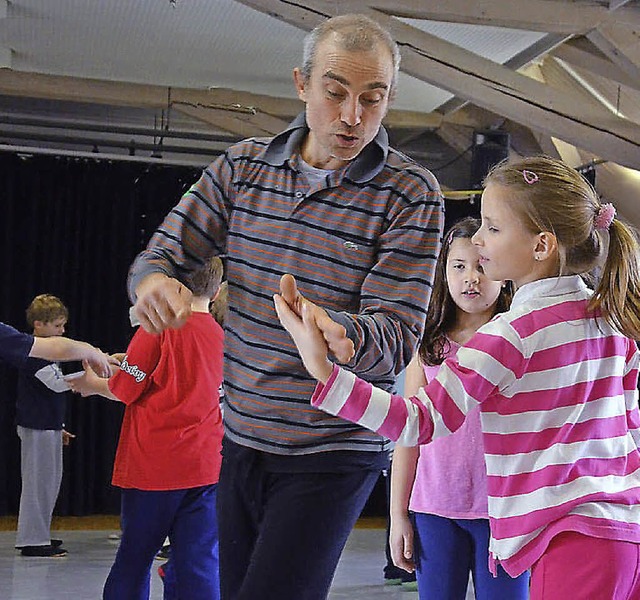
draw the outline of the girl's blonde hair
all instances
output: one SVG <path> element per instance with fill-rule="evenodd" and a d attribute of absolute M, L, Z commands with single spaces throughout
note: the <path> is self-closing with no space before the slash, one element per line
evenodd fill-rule
<path fill-rule="evenodd" d="M 598 283 L 589 305 L 589 309 L 599 314 L 609 323 L 631 338 L 640 339 L 640 246 L 634 230 L 614 217 L 609 226 L 606 218 L 603 226 L 603 204 L 591 184 L 577 171 L 559 160 L 543 155 L 514 160 L 506 160 L 493 167 L 485 178 L 484 187 L 491 184 L 508 187 L 512 192 L 510 199 L 513 208 L 522 218 L 526 227 L 534 233 L 546 231 L 554 234 L 558 242 L 560 258 L 560 275 L 589 273 L 595 270 L 599 271 Z"/>

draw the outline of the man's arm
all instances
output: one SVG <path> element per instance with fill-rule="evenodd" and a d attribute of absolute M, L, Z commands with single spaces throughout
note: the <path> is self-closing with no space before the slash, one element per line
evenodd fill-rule
<path fill-rule="evenodd" d="M 188 272 L 201 265 L 212 256 L 223 254 L 225 250 L 228 215 L 228 189 L 232 176 L 229 160 L 223 155 L 207 167 L 200 178 L 172 209 L 151 239 L 147 248 L 135 260 L 130 270 L 128 283 L 130 299 L 134 304 L 134 311 L 144 329 L 151 333 L 158 333 L 167 328 L 179 328 L 191 313 L 191 293 L 179 281 L 180 273 Z"/>
<path fill-rule="evenodd" d="M 366 380 L 394 379 L 410 362 L 423 331 L 435 270 L 435 264 L 440 248 L 444 218 L 441 193 L 434 178 L 431 189 L 425 188 L 422 196 L 402 205 L 389 214 L 389 226 L 378 240 L 377 261 L 363 280 L 358 311 L 353 313 L 327 310 L 329 317 L 346 328 L 347 337 L 354 342 L 354 354 L 350 361 L 342 364 Z"/>
<path fill-rule="evenodd" d="M 46 338 L 38 337 L 34 337 L 34 342 L 29 355 L 30 357 L 46 359 L 52 361 L 65 361 L 82 360 L 86 361 L 99 376 L 104 378 L 110 376 L 110 365 L 115 362 L 107 355 L 98 349 L 87 343 L 63 337 L 56 336 Z"/>
<path fill-rule="evenodd" d="M 387 378 L 391 381 L 410 361 L 422 333 L 440 241 L 443 222 L 440 191 L 436 186 L 436 190 L 425 196 L 422 201 L 406 206 L 395 217 L 379 241 L 378 261 L 363 280 L 359 312 L 353 313 L 324 309 L 299 293 L 294 277 L 290 275 L 283 276 L 280 285 L 280 298 L 301 318 L 303 305 L 322 334 L 329 350 L 337 362 L 367 380 Z"/>

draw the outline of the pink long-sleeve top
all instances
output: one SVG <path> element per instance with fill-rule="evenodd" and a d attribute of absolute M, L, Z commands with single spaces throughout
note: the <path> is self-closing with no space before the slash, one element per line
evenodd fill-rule
<path fill-rule="evenodd" d="M 419 455 L 409 505 L 410 510 L 421 513 L 432 514 L 451 519 L 488 519 L 487 479 L 482 440 L 482 431 L 478 406 L 470 412 L 461 427 L 450 435 L 441 437 L 428 444 L 420 446 Z M 423 365 L 426 381 L 429 382 L 437 376 L 441 365 Z M 454 356 L 461 346 L 449 339 L 448 356 Z"/>
<path fill-rule="evenodd" d="M 487 470 L 488 508 L 491 528 L 490 553 L 512 577 L 528 569 L 543 553 L 552 537 L 568 529 L 591 536 L 640 543 L 640 418 L 637 387 L 639 354 L 635 343 L 586 310 L 591 292 L 577 275 L 536 281 L 522 286 L 514 296 L 511 310 L 498 316 L 481 328 L 468 344 L 442 365 L 437 377 L 415 397 L 407 399 L 384 392 L 336 366 L 325 386 L 318 386 L 311 402 L 320 409 L 364 426 L 405 445 L 425 444 L 460 428 L 467 414 L 479 405 Z"/>

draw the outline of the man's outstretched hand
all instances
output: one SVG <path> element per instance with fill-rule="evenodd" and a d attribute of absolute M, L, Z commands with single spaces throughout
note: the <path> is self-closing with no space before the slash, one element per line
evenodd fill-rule
<path fill-rule="evenodd" d="M 191 314 L 192 293 L 177 280 L 160 273 L 152 273 L 143 279 L 136 290 L 137 301 L 134 306 L 134 313 L 145 330 L 150 333 L 157 334 L 168 328 L 178 328 L 183 325 Z"/>
<path fill-rule="evenodd" d="M 330 351 L 339 362 L 348 362 L 354 355 L 354 344 L 346 335 L 346 331 L 344 327 L 330 318 L 325 310 L 311 302 L 299 293 L 295 280 L 291 275 L 286 274 L 281 278 L 280 287 L 280 294 L 274 294 L 274 301 L 277 313 L 281 323 L 290 334 L 296 345 L 306 368 L 313 377 L 325 384 L 331 374 L 333 367 L 327 356 Z"/>

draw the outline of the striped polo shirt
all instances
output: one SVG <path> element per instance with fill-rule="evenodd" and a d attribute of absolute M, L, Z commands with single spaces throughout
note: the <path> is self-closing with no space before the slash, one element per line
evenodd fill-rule
<path fill-rule="evenodd" d="M 393 389 L 396 376 L 411 359 L 423 329 L 443 223 L 443 201 L 437 181 L 428 170 L 388 146 L 387 132 L 382 127 L 374 140 L 346 167 L 331 172 L 310 186 L 301 168 L 299 149 L 308 132 L 302 113 L 286 131 L 270 139 L 249 139 L 234 145 L 207 167 L 200 178 L 172 210 L 132 266 L 129 283 L 132 294 L 142 277 L 157 271 L 179 278 L 214 254 L 226 256 L 229 310 L 225 323 L 225 432 L 234 443 L 281 455 L 300 455 L 332 450 L 357 450 L 381 452 L 389 443 L 379 435 L 313 408 L 309 403 L 314 387 L 300 360 L 292 340 L 279 323 L 273 304 L 273 294 L 278 292 L 280 276 L 288 272 L 296 278 L 301 293 L 328 311 L 332 318 L 344 325 L 355 344 L 355 356 L 347 366 L 364 378 L 385 389 Z"/>
<path fill-rule="evenodd" d="M 595 318 L 587 309 L 591 293 L 577 275 L 527 283 L 515 293 L 511 310 L 492 319 L 452 358 L 445 360 L 436 378 L 415 397 L 407 400 L 376 389 L 336 366 L 325 388 L 319 387 L 312 401 L 316 406 L 363 425 L 406 445 L 422 444 L 459 428 L 470 409 L 480 405 L 487 474 L 488 506 L 491 529 L 490 552 L 513 577 L 525 571 L 541 556 L 552 537 L 562 531 L 571 530 L 595 537 L 640 542 L 640 418 L 637 387 L 639 354 L 634 341 L 620 334 L 601 318 Z"/>

